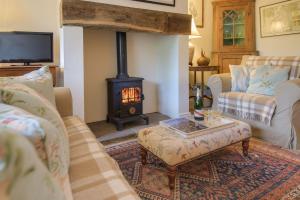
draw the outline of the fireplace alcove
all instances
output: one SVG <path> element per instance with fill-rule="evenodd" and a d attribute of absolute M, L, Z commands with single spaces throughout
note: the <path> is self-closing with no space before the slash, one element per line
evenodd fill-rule
<path fill-rule="evenodd" d="M 127 115 L 138 116 L 143 113 L 159 112 L 172 117 L 178 116 L 178 114 L 188 112 L 188 74 L 186 65 L 188 58 L 188 36 L 178 36 L 181 34 L 188 34 L 186 30 L 181 28 L 179 32 L 173 29 L 171 33 L 167 31 L 172 29 L 162 28 L 158 30 L 140 27 L 136 30 L 134 25 L 127 25 L 134 21 L 142 25 L 140 19 L 133 20 L 135 16 L 131 16 L 131 13 L 146 12 L 149 10 L 131 8 L 135 11 L 129 11 L 120 6 L 124 15 L 129 16 L 131 20 L 117 21 L 117 25 L 114 18 L 102 18 L 98 11 L 104 8 L 102 4 L 78 1 L 81 2 L 73 6 L 71 1 L 65 1 L 69 4 L 62 4 L 62 22 L 61 37 L 62 39 L 61 50 L 62 65 L 64 66 L 64 85 L 70 88 L 72 92 L 74 103 L 74 113 L 84 119 L 87 123 L 105 120 L 109 112 L 108 102 L 110 102 L 109 96 L 107 91 L 109 83 L 118 87 L 119 82 L 124 82 L 124 79 L 113 78 L 106 80 L 109 77 L 113 77 L 117 74 L 116 31 L 120 31 L 127 32 L 128 53 L 128 65 L 129 75 L 133 75 L 145 80 L 137 80 L 143 83 L 143 87 L 131 85 L 125 88 L 132 88 L 124 92 L 124 96 L 129 96 L 128 103 L 124 99 L 124 104 L 120 104 L 119 110 L 124 108 L 125 112 L 119 113 L 117 117 L 123 117 Z M 182 23 L 189 24 L 190 16 L 182 14 L 175 14 L 158 11 L 148 11 L 159 17 L 166 16 L 173 19 L 183 18 Z M 81 14 L 82 19 L 76 19 L 71 13 L 88 11 L 92 6 L 94 14 L 90 14 L 88 18 Z M 141 92 L 131 92 L 136 88 L 140 88 Z M 122 100 L 122 91 L 119 91 L 118 94 Z M 130 98 L 133 94 L 138 98 Z M 87 10 L 81 7 L 87 5 Z M 96 20 L 90 16 L 97 16 Z M 145 94 L 145 99 L 143 102 L 143 94 Z M 135 78 L 130 76 L 128 80 Z M 107 24 L 112 25 L 107 28 Z M 180 23 L 179 19 L 176 23 Z M 169 24 L 164 22 L 165 25 Z"/>

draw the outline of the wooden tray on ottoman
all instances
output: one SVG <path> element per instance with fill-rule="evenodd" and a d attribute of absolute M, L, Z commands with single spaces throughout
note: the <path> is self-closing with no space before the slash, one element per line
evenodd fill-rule
<path fill-rule="evenodd" d="M 243 152 L 244 156 L 248 156 L 249 141 L 252 135 L 250 125 L 240 121 L 236 121 L 236 123 L 233 127 L 227 128 L 209 133 L 209 134 L 197 136 L 193 138 L 184 138 L 167 127 L 161 126 L 155 126 L 141 130 L 138 134 L 138 142 L 141 147 L 142 164 L 145 165 L 147 162 L 147 153 L 149 151 L 165 163 L 168 170 L 169 186 L 172 191 L 174 189 L 177 166 L 178 166 L 224 148 L 230 145 L 242 142 Z"/>

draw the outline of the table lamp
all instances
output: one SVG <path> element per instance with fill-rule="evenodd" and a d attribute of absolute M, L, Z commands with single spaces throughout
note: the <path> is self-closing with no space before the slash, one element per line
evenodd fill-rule
<path fill-rule="evenodd" d="M 201 38 L 201 37 L 196 26 L 194 18 L 192 18 L 191 29 L 191 35 L 189 37 L 189 65 L 193 66 L 193 60 L 195 49 L 195 47 L 191 42 L 192 39 Z"/>

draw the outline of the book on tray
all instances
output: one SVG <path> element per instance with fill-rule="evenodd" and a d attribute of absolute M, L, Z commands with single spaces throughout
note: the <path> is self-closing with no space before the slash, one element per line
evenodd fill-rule
<path fill-rule="evenodd" d="M 197 121 L 192 118 L 194 117 L 179 117 L 181 118 L 177 118 L 161 121 L 160 120 L 160 125 L 168 128 L 171 129 L 176 133 L 185 138 L 191 138 L 211 133 L 217 131 L 232 127 L 237 123 L 233 120 L 228 118 L 220 117 L 212 117 L 212 118 L 208 120 L 206 119 L 202 121 Z"/>

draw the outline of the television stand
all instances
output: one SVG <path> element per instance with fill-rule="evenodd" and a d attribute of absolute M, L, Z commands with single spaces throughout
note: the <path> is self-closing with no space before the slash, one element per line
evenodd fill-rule
<path fill-rule="evenodd" d="M 35 64 L 37 65 L 32 65 L 28 66 L 24 65 L 8 65 L 6 66 L 0 65 L 0 77 L 1 77 L 20 76 L 30 72 L 38 69 L 46 65 L 39 64 Z M 59 66 L 51 65 L 49 67 L 52 74 L 53 80 L 53 86 L 57 85 L 56 84 L 56 75 L 58 67 Z"/>

